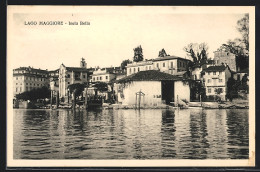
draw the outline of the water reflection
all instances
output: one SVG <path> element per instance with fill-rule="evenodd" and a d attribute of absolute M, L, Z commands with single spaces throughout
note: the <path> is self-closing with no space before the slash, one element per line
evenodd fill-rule
<path fill-rule="evenodd" d="M 248 110 L 207 110 L 197 109 L 175 110 L 110 110 L 88 111 L 79 111 L 73 112 L 69 110 L 24 110 L 16 109 L 14 112 L 14 158 L 17 159 L 231 159 L 247 159 L 249 154 L 248 149 Z"/>

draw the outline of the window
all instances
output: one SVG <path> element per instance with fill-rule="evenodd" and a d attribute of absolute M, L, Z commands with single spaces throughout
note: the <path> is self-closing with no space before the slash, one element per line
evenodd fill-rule
<path fill-rule="evenodd" d="M 35 87 L 35 84 L 34 85 Z"/>
<path fill-rule="evenodd" d="M 216 75 L 216 72 L 213 72 L 213 75 Z"/>
<path fill-rule="evenodd" d="M 18 77 L 16 77 L 16 80 L 18 80 Z"/>
<path fill-rule="evenodd" d="M 41 80 L 42 82 L 42 77 Z"/>
<path fill-rule="evenodd" d="M 134 74 L 135 72 L 135 67 L 134 69 Z"/>
<path fill-rule="evenodd" d="M 16 86 L 16 92 L 18 92 L 18 88 Z"/>
<path fill-rule="evenodd" d="M 165 63 L 163 63 L 163 67 L 165 67 Z"/>
<path fill-rule="evenodd" d="M 211 81 L 211 79 L 208 79 L 208 83 L 212 82 Z"/>
<path fill-rule="evenodd" d="M 219 79 L 219 82 L 222 82 L 222 79 Z"/>
<path fill-rule="evenodd" d="M 138 73 L 140 70 L 138 66 L 138 68 Z"/>
<path fill-rule="evenodd" d="M 131 68 L 129 68 L 129 72 L 131 75 Z"/>
<path fill-rule="evenodd" d="M 70 84 L 70 82 L 67 83 Z"/>
<path fill-rule="evenodd" d="M 219 75 L 222 75 L 222 72 L 219 72 Z"/>
<path fill-rule="evenodd" d="M 159 68 L 159 63 L 157 63 L 157 68 Z"/>
<path fill-rule="evenodd" d="M 28 85 L 28 83 L 25 84 Z"/>
<path fill-rule="evenodd" d="M 95 81 L 95 77 L 93 77 L 93 81 Z"/>
<path fill-rule="evenodd" d="M 210 72 L 208 72 L 208 75 L 210 75 Z"/>
<path fill-rule="evenodd" d="M 211 93 L 211 88 L 208 88 L 208 93 Z"/>
<path fill-rule="evenodd" d="M 15 84 L 18 85 L 18 83 Z"/>
<path fill-rule="evenodd" d="M 108 76 L 106 76 L 106 81 L 108 78 Z"/>
<path fill-rule="evenodd" d="M 99 78 L 100 77 L 95 78 L 98 80 Z"/>
<path fill-rule="evenodd" d="M 67 77 L 70 78 L 70 74 L 68 74 Z"/>
<path fill-rule="evenodd" d="M 151 70 L 151 66 L 149 66 L 149 70 Z"/>
<path fill-rule="evenodd" d="M 100 77 L 100 80 L 102 80 L 102 77 Z"/>
<path fill-rule="evenodd" d="M 39 86 L 39 84 L 36 85 Z"/>
<path fill-rule="evenodd" d="M 171 68 L 173 68 L 173 62 L 171 62 Z"/>
<path fill-rule="evenodd" d="M 85 75 L 83 75 L 83 78 L 85 78 Z"/>

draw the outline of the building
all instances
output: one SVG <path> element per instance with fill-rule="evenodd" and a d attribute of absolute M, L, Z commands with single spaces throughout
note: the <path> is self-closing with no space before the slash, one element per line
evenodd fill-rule
<path fill-rule="evenodd" d="M 52 91 L 58 91 L 59 87 L 59 69 L 55 69 L 57 70 L 49 71 L 49 74 L 50 88 Z"/>
<path fill-rule="evenodd" d="M 206 69 L 203 70 L 204 76 L 203 74 L 203 78 L 206 90 L 206 97 L 213 96 L 215 97 L 218 96 L 222 99 L 220 100 L 226 100 L 227 86 L 228 79 L 232 76 L 232 72 L 229 67 L 228 65 L 221 65 L 219 66 L 211 66 Z"/>
<path fill-rule="evenodd" d="M 183 100 L 190 101 L 190 89 L 188 81 L 181 77 L 179 77 L 169 74 L 165 73 L 155 70 L 149 70 L 145 71 L 141 71 L 132 75 L 127 76 L 119 80 L 118 83 L 120 83 L 120 87 L 118 87 L 118 92 L 117 96 L 118 98 L 118 102 L 123 104 L 130 105 L 134 105 L 140 101 L 141 105 L 148 106 L 154 106 L 162 104 L 169 104 L 179 100 Z M 139 98 L 138 94 L 142 94 L 141 101 Z"/>
<path fill-rule="evenodd" d="M 191 79 L 198 81 L 199 81 L 203 80 L 202 71 L 210 66 L 211 66 L 215 65 L 215 61 L 213 60 L 207 60 L 207 62 L 203 64 L 198 64 L 194 65 L 194 66 L 191 72 Z"/>
<path fill-rule="evenodd" d="M 116 78 L 116 73 L 118 73 L 119 72 L 117 67 L 112 67 L 110 68 L 106 68 L 98 69 L 94 71 L 93 72 L 91 79 L 91 82 L 103 82 L 108 83 L 112 80 Z"/>
<path fill-rule="evenodd" d="M 133 74 L 134 74 L 140 71 L 154 70 L 153 61 L 151 60 L 145 60 L 147 61 L 134 62 L 130 64 L 127 64 L 126 69 L 127 67 L 127 76 Z"/>
<path fill-rule="evenodd" d="M 13 70 L 13 94 L 14 96 L 20 93 L 34 89 L 40 88 L 44 86 L 48 87 L 49 86 L 48 71 L 46 70 L 36 69 L 29 66 L 30 67 L 23 67 L 17 68 Z"/>
<path fill-rule="evenodd" d="M 89 70 L 86 68 L 87 66 L 85 63 L 85 59 L 84 61 L 83 57 L 80 63 L 80 67 L 67 67 L 63 64 L 60 65 L 59 72 L 59 97 L 62 98 L 66 98 L 68 95 L 68 86 L 72 84 L 81 83 L 87 83 L 88 81 Z"/>
<path fill-rule="evenodd" d="M 237 70 L 236 63 L 236 59 L 235 54 L 230 53 L 225 51 L 215 51 L 214 54 L 214 60 L 216 65 L 228 64 L 227 65 L 229 66 L 230 70 L 234 71 L 235 73 Z"/>
<path fill-rule="evenodd" d="M 187 71 L 188 63 L 190 60 L 175 56 L 167 56 L 163 57 L 159 57 L 153 60 L 154 64 L 154 69 L 156 69 L 162 72 L 163 72 L 174 75 L 178 74 L 178 72 L 180 72 Z"/>
<path fill-rule="evenodd" d="M 174 75 L 178 74 L 180 72 L 186 71 L 187 69 L 188 63 L 190 60 L 175 56 L 167 56 L 163 57 L 159 57 L 155 59 L 151 60 L 144 61 L 131 63 L 126 66 L 127 70 L 127 76 L 136 73 L 140 71 L 154 70 L 158 70 L 162 72 Z"/>

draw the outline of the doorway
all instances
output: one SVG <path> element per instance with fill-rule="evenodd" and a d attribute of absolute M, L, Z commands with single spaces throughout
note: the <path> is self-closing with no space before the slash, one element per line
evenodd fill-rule
<path fill-rule="evenodd" d="M 167 103 L 165 104 L 170 104 L 170 102 L 174 102 L 174 81 L 161 81 L 161 90 L 162 100 L 163 100 Z"/>

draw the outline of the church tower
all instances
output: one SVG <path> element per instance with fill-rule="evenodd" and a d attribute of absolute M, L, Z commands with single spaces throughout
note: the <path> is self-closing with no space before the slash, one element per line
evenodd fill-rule
<path fill-rule="evenodd" d="M 87 68 L 87 65 L 84 58 L 81 58 L 80 65 L 81 68 Z"/>

